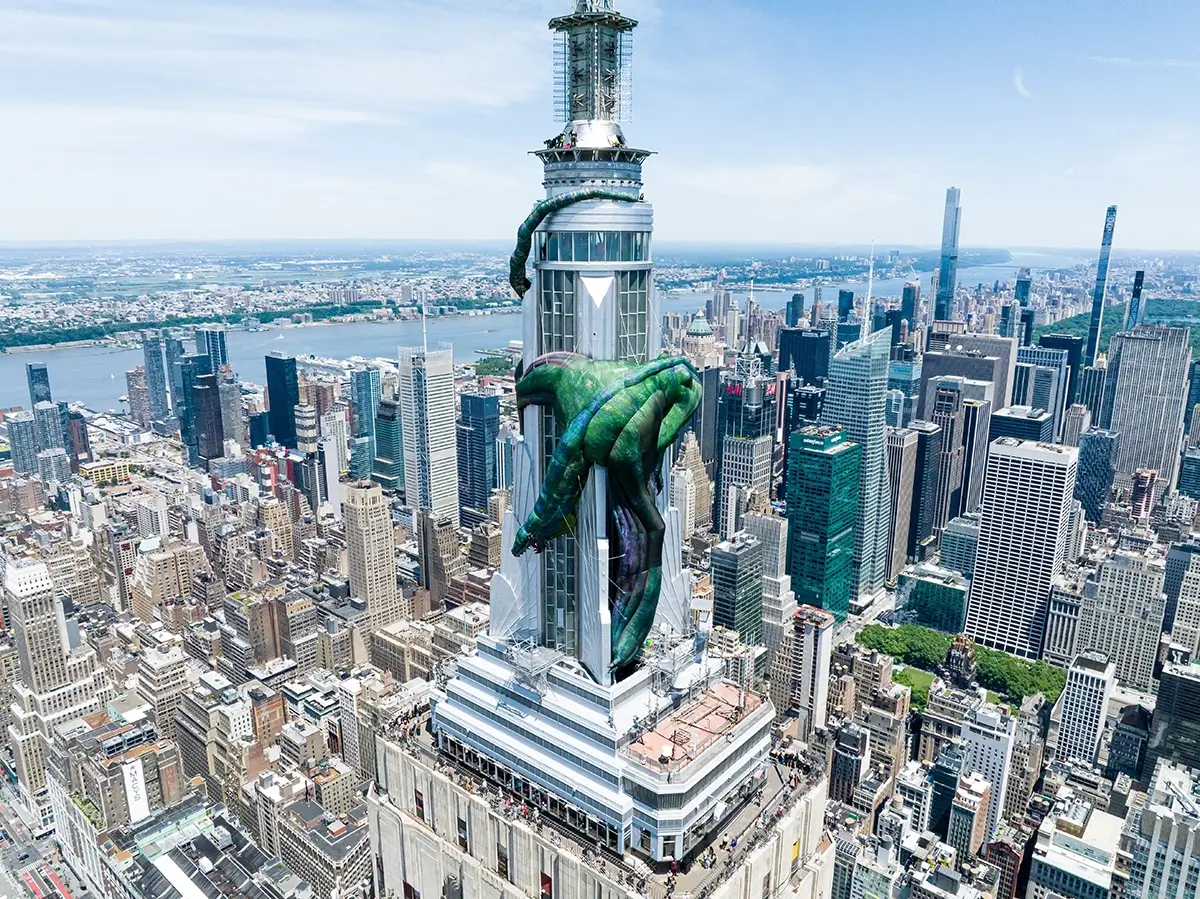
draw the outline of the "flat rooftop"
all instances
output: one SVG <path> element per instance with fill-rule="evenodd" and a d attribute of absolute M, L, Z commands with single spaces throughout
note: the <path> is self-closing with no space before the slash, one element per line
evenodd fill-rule
<path fill-rule="evenodd" d="M 762 705 L 764 698 L 750 691 L 740 691 L 736 685 L 723 681 L 699 694 L 697 698 L 661 720 L 624 748 L 623 752 L 637 762 L 658 771 L 676 771 L 681 770 L 734 730 L 738 724 Z"/>

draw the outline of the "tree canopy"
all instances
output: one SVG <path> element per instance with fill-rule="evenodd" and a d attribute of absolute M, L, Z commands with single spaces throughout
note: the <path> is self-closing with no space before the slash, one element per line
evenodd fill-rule
<path fill-rule="evenodd" d="M 1039 691 L 1051 702 L 1055 702 L 1065 687 L 1066 673 L 1041 661 L 1031 662 L 1000 651 L 975 645 L 976 681 L 983 687 L 1016 702 Z M 934 672 L 941 666 L 951 645 L 951 638 L 937 631 L 911 624 L 889 627 L 872 624 L 862 629 L 855 638 L 860 645 L 886 653 L 901 663 Z"/>

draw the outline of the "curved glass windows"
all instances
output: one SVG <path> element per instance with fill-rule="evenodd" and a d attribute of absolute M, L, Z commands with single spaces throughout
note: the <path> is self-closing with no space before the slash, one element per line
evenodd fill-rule
<path fill-rule="evenodd" d="M 649 232 L 598 231 L 594 232 L 537 232 L 535 236 L 537 257 L 540 261 L 555 262 L 645 262 L 651 260 Z"/>

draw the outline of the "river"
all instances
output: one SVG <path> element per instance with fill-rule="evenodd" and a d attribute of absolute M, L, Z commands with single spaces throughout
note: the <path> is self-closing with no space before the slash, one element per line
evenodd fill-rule
<path fill-rule="evenodd" d="M 255 331 L 228 330 L 227 349 L 231 363 L 241 379 L 261 384 L 265 381 L 264 356 L 275 349 L 291 354 L 343 358 L 354 356 L 395 358 L 397 347 L 421 345 L 421 322 L 358 322 Z M 24 366 L 27 361 L 44 361 L 48 366 L 54 399 L 81 403 L 95 411 L 121 407 L 118 399 L 126 393 L 125 373 L 143 362 L 141 350 L 91 346 L 0 355 L 0 408 L 29 405 Z M 521 315 L 515 314 L 431 319 L 428 323 L 429 345 L 451 343 L 457 361 L 476 360 L 477 350 L 500 347 L 521 336 Z M 964 268 L 958 272 L 958 284 L 966 286 L 1013 280 L 1019 266 L 1027 265 L 1037 269 L 1065 268 L 1086 260 L 1077 257 L 1016 253 L 1011 263 Z M 662 300 L 662 311 L 689 312 L 702 307 L 709 294 L 679 293 Z M 762 290 L 755 293 L 756 301 L 770 310 L 783 307 L 794 291 Z M 876 297 L 898 297 L 907 278 L 876 281 L 872 290 Z M 838 288 L 845 286 L 859 294 L 866 293 L 865 281 L 846 284 L 831 283 L 823 287 L 823 302 L 836 302 Z M 921 273 L 922 296 L 928 296 L 931 273 Z M 744 308 L 746 293 L 734 294 Z M 810 303 L 813 295 L 810 289 L 805 298 Z"/>

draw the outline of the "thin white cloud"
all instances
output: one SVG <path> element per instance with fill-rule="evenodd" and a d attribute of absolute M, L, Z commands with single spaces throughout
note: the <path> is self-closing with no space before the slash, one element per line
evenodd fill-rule
<path fill-rule="evenodd" d="M 838 184 L 838 176 L 832 168 L 826 166 L 799 164 L 766 164 L 749 166 L 724 165 L 718 166 L 684 167 L 673 166 L 663 173 L 666 183 L 702 193 L 752 200 L 765 205 L 785 205 L 828 190 Z"/>
<path fill-rule="evenodd" d="M 1016 68 L 1013 73 L 1013 84 L 1018 94 L 1027 99 L 1032 99 L 1033 95 L 1031 91 L 1025 86 L 1023 71 L 1021 68 Z"/>
<path fill-rule="evenodd" d="M 1172 58 L 1144 58 L 1140 59 L 1128 57 L 1114 56 L 1095 55 L 1085 58 L 1090 62 L 1098 64 L 1114 66 L 1187 69 L 1200 68 L 1200 60 Z"/>

